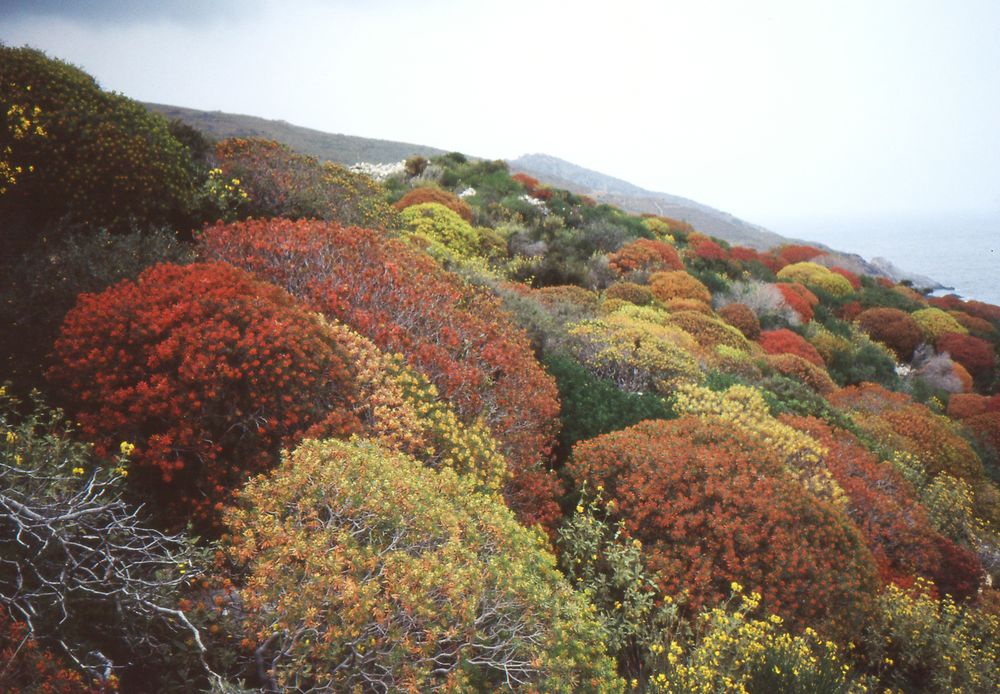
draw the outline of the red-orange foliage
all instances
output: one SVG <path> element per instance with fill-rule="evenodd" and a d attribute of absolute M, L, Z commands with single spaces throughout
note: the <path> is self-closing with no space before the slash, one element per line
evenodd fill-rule
<path fill-rule="evenodd" d="M 718 311 L 718 315 L 727 323 L 740 330 L 747 339 L 752 340 L 757 340 L 761 333 L 761 329 L 759 320 L 754 311 L 744 304 L 740 303 L 733 303 L 722 307 Z"/>
<path fill-rule="evenodd" d="M 58 360 L 48 377 L 65 393 L 86 438 L 94 442 L 99 456 L 109 456 L 124 440 L 135 444 L 130 480 L 152 494 L 173 520 L 209 520 L 247 476 L 275 465 L 279 449 L 297 441 L 304 433 L 343 436 L 359 430 L 359 423 L 348 409 L 354 397 L 354 384 L 337 346 L 318 318 L 302 310 L 287 293 L 226 264 L 214 263 L 185 266 L 161 265 L 146 270 L 135 282 L 125 281 L 97 295 L 84 294 L 65 320 L 55 347 Z"/>
<path fill-rule="evenodd" d="M 923 341 L 923 334 L 918 324 L 909 314 L 899 309 L 884 307 L 869 308 L 857 316 L 857 323 L 873 340 L 883 343 L 892 350 L 901 362 L 908 362 L 912 359 L 915 348 Z"/>
<path fill-rule="evenodd" d="M 978 318 L 995 323 L 1000 322 L 1000 306 L 990 304 L 976 300 L 964 301 L 956 295 L 952 294 L 941 297 L 930 297 L 926 300 L 930 305 L 948 311 L 962 311 Z"/>
<path fill-rule="evenodd" d="M 1000 453 L 1000 411 L 988 411 L 976 414 L 967 417 L 963 420 L 963 424 L 969 429 L 980 442 L 985 443 L 992 447 L 996 452 Z"/>
<path fill-rule="evenodd" d="M 958 598 L 966 598 L 976 594 L 983 569 L 976 556 L 967 550 L 956 546 L 933 528 L 924 509 L 916 500 L 909 485 L 889 463 L 881 462 L 851 434 L 843 430 L 835 430 L 816 418 L 782 415 L 781 421 L 807 433 L 828 450 L 822 461 L 848 497 L 848 515 L 862 532 L 885 582 L 899 582 L 906 585 L 909 579 L 919 575 L 933 580 L 939 589 Z"/>
<path fill-rule="evenodd" d="M 609 266 L 621 274 L 625 274 L 634 271 L 682 270 L 684 266 L 679 255 L 674 247 L 670 244 L 662 241 L 640 238 L 622 246 L 618 251 L 609 255 Z"/>
<path fill-rule="evenodd" d="M 860 303 L 861 302 L 855 300 L 844 304 L 836 313 L 837 317 L 845 321 L 853 321 L 863 312 L 863 308 Z"/>
<path fill-rule="evenodd" d="M 954 394 L 949 399 L 947 410 L 947 414 L 954 419 L 964 419 L 969 417 L 987 412 L 990 398 L 982 395 L 971 393 L 966 394 Z"/>
<path fill-rule="evenodd" d="M 992 345 L 985 340 L 974 336 L 955 333 L 946 333 L 938 339 L 936 347 L 939 352 L 947 352 L 953 360 L 964 366 L 975 379 L 980 382 L 990 379 L 996 366 L 996 355 Z"/>
<path fill-rule="evenodd" d="M 766 361 L 769 366 L 779 373 L 799 381 L 819 393 L 824 395 L 835 391 L 837 386 L 824 368 L 796 354 L 784 353 L 768 355 Z"/>
<path fill-rule="evenodd" d="M 766 353 L 774 355 L 781 354 L 791 354 L 796 355 L 820 367 L 825 367 L 825 363 L 816 348 L 798 334 L 788 329 L 783 328 L 777 330 L 765 331 L 761 333 L 758 341 Z"/>
<path fill-rule="evenodd" d="M 627 530 L 643 543 L 646 562 L 668 595 L 687 590 L 692 611 L 728 597 L 732 580 L 762 594 L 764 609 L 782 614 L 795 629 L 808 625 L 830 628 L 843 636 L 855 635 L 878 584 L 872 559 L 857 531 L 841 513 L 806 492 L 787 475 L 773 449 L 732 429 L 691 416 L 671 421 L 649 421 L 578 444 L 567 468 L 578 484 L 604 485 L 606 497 L 614 501 L 613 514 L 624 520 Z"/>
<path fill-rule="evenodd" d="M 857 290 L 861 288 L 862 284 L 860 278 L 854 273 L 844 268 L 837 266 L 829 268 L 831 272 L 845 277 L 850 283 L 853 289 Z"/>
<path fill-rule="evenodd" d="M 689 240 L 689 250 L 695 256 L 704 260 L 715 261 L 725 261 L 729 259 L 729 255 L 725 248 L 710 238 L 699 234 L 694 234 Z"/>
<path fill-rule="evenodd" d="M 70 668 L 64 659 L 39 645 L 35 639 L 29 636 L 27 627 L 22 623 L 11 620 L 5 608 L 0 611 L 0 692 L 30 692 L 36 694 L 92 694 L 114 691 L 113 683 L 88 685 L 80 674 Z"/>
<path fill-rule="evenodd" d="M 827 252 L 809 245 L 797 245 L 793 244 L 783 246 L 777 251 L 777 255 L 785 265 L 809 261 Z"/>
<path fill-rule="evenodd" d="M 520 503 L 515 509 L 523 520 L 552 522 L 560 515 L 553 497 L 559 485 L 541 469 L 552 448 L 558 425 L 559 403 L 555 382 L 535 360 L 528 337 L 500 306 L 498 299 L 443 270 L 433 259 L 407 244 L 376 231 L 313 221 L 268 220 L 215 226 L 202 233 L 200 251 L 203 256 L 229 261 L 283 287 L 315 309 L 348 324 L 389 352 L 401 352 L 410 364 L 427 375 L 466 422 L 483 417 L 500 444 L 516 476 L 540 474 L 540 481 L 515 482 L 508 495 L 509 502 L 517 496 L 512 489 L 531 490 L 547 487 L 546 497 Z"/>
<path fill-rule="evenodd" d="M 395 208 L 400 211 L 414 205 L 426 203 L 439 203 L 455 212 L 466 221 L 472 223 L 472 209 L 466 202 L 451 192 L 436 188 L 424 187 L 418 187 L 410 190 L 395 203 Z"/>
<path fill-rule="evenodd" d="M 730 248 L 729 254 L 732 259 L 738 260 L 744 262 L 762 262 L 760 253 L 754 249 L 747 247 L 735 246 Z"/>
<path fill-rule="evenodd" d="M 991 322 L 982 318 L 968 314 L 962 311 L 949 311 L 949 313 L 960 325 L 973 334 L 982 337 L 995 337 L 997 332 L 995 328 Z"/>
<path fill-rule="evenodd" d="M 628 282 L 621 281 L 612 284 L 604 291 L 604 299 L 616 299 L 641 306 L 647 305 L 653 302 L 654 298 L 651 290 L 646 286 Z"/>
<path fill-rule="evenodd" d="M 512 179 L 522 184 L 530 195 L 535 198 L 541 200 L 547 200 L 551 198 L 552 194 L 552 190 L 546 186 L 542 185 L 537 179 L 524 173 L 516 173 L 511 176 Z"/>
<path fill-rule="evenodd" d="M 708 288 L 697 279 L 683 270 L 657 272 L 650 277 L 649 284 L 654 296 L 661 301 L 667 302 L 674 299 L 693 299 L 706 304 L 711 303 L 711 294 Z"/>
<path fill-rule="evenodd" d="M 952 362 L 952 371 L 961 384 L 962 389 L 962 393 L 971 393 L 974 389 L 974 379 L 967 369 L 958 362 Z"/>
<path fill-rule="evenodd" d="M 803 285 L 798 283 L 781 282 L 776 285 L 785 300 L 786 304 L 796 312 L 803 323 L 808 323 L 814 318 L 814 308 L 819 302 L 819 298 Z"/>

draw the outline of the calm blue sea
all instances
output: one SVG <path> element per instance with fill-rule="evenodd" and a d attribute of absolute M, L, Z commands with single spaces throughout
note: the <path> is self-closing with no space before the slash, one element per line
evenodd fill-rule
<path fill-rule="evenodd" d="M 859 254 L 867 259 L 883 256 L 905 271 L 927 276 L 954 289 L 960 296 L 1000 305 L 1000 211 L 993 213 L 965 214 L 942 217 L 831 219 L 791 222 L 768 226 L 774 231 L 783 235 L 820 242 L 838 250 Z"/>

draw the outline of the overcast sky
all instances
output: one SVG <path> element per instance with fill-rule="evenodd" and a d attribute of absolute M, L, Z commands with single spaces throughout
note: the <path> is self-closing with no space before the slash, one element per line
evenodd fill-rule
<path fill-rule="evenodd" d="M 85 68 L 104 86 L 136 99 L 277 118 L 321 130 L 425 144 L 482 156 L 512 158 L 531 151 L 548 153 L 655 190 L 686 196 L 767 226 L 787 218 L 1000 211 L 1000 0 L 700 0 L 656 2 L 377 0 L 163 2 L 117 1 L 0 0 L 0 41 L 12 45 L 29 44 Z"/>

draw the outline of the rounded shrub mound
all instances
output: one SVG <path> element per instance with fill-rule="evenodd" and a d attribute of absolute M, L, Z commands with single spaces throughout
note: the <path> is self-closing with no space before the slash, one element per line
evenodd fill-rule
<path fill-rule="evenodd" d="M 754 311 L 745 304 L 741 303 L 733 303 L 722 307 L 718 311 L 718 315 L 727 323 L 736 328 L 749 340 L 756 340 L 759 338 L 761 331 L 760 321 Z"/>
<path fill-rule="evenodd" d="M 578 485 L 603 486 L 617 517 L 623 520 L 629 533 L 642 543 L 648 568 L 657 573 L 662 590 L 670 596 L 686 590 L 691 610 L 719 603 L 728 597 L 732 581 L 763 595 L 763 608 L 783 615 L 794 629 L 810 625 L 848 637 L 857 635 L 878 584 L 872 559 L 859 533 L 842 513 L 811 495 L 786 474 L 772 446 L 711 420 L 687 416 L 671 421 L 650 421 L 576 445 L 568 470 Z"/>
<path fill-rule="evenodd" d="M 622 274 L 626 274 L 634 271 L 683 270 L 684 266 L 678 253 L 672 245 L 664 241 L 641 238 L 624 245 L 617 251 L 609 256 L 609 267 Z"/>
<path fill-rule="evenodd" d="M 457 214 L 468 223 L 472 223 L 472 209 L 466 202 L 453 193 L 438 188 L 420 187 L 408 191 L 393 205 L 397 210 L 401 211 L 411 206 L 427 203 L 438 203 L 448 208 Z"/>
<path fill-rule="evenodd" d="M 806 261 L 790 264 L 778 271 L 777 276 L 780 279 L 793 281 L 817 288 L 833 296 L 842 297 L 853 293 L 854 288 L 847 278 L 837 273 L 832 272 L 826 267 L 813 262 Z"/>
<path fill-rule="evenodd" d="M 560 493 L 557 481 L 544 470 L 544 462 L 554 446 L 559 414 L 558 392 L 554 381 L 537 362 L 527 335 L 500 306 L 498 299 L 443 270 L 433 259 L 403 241 L 392 239 L 377 231 L 306 220 L 295 222 L 273 219 L 212 226 L 201 235 L 199 251 L 204 258 L 228 261 L 284 288 L 330 318 L 340 319 L 388 352 L 402 354 L 409 364 L 427 376 L 465 424 L 481 419 L 496 438 L 514 473 L 506 489 L 507 498 L 526 522 L 553 522 L 560 514 L 554 499 Z"/>
<path fill-rule="evenodd" d="M 8 116 L 0 129 L 0 191 L 0 216 L 24 223 L 24 234 L 35 234 L 42 225 L 68 216 L 73 222 L 119 228 L 134 224 L 167 222 L 190 205 L 193 191 L 190 160 L 184 146 L 169 133 L 167 120 L 148 111 L 142 104 L 118 94 L 103 91 L 92 77 L 77 68 L 32 49 L 0 46 L 0 111 Z"/>
<path fill-rule="evenodd" d="M 907 313 L 899 309 L 884 307 L 877 307 L 868 309 L 859 314 L 856 320 L 858 324 L 873 340 L 883 343 L 893 351 L 899 361 L 904 362 L 911 361 L 915 349 L 924 339 L 924 335 L 918 323 Z"/>
<path fill-rule="evenodd" d="M 911 315 L 923 334 L 925 340 L 932 344 L 936 344 L 939 338 L 948 333 L 967 334 L 967 329 L 963 327 L 950 315 L 941 309 L 930 307 L 915 311 Z"/>
<path fill-rule="evenodd" d="M 98 294 L 84 294 L 66 318 L 55 346 L 57 361 L 47 376 L 62 392 L 86 438 L 96 443 L 98 455 L 108 455 L 124 441 L 135 445 L 130 480 L 149 494 L 172 520 L 209 519 L 248 475 L 272 467 L 280 447 L 291 444 L 306 432 L 345 436 L 360 429 L 350 407 L 356 392 L 340 348 L 318 317 L 301 310 L 289 294 L 227 265 L 215 263 L 184 266 L 158 265 L 142 273 L 135 282 L 124 281 Z"/>
<path fill-rule="evenodd" d="M 705 285 L 693 276 L 682 270 L 658 272 L 650 277 L 649 285 L 656 299 L 665 302 L 678 299 L 693 299 L 706 304 L 711 303 L 711 293 Z"/>
<path fill-rule="evenodd" d="M 774 355 L 779 354 L 793 354 L 821 367 L 825 366 L 823 359 L 815 347 L 795 332 L 784 328 L 782 329 L 761 332 L 759 343 L 766 353 Z"/>
<path fill-rule="evenodd" d="M 526 691 L 620 691 L 612 659 L 605 653 L 603 628 L 582 595 L 574 592 L 560 574 L 540 535 L 521 527 L 496 496 L 477 494 L 469 483 L 449 470 L 434 472 L 403 455 L 389 453 L 369 442 L 304 441 L 272 475 L 255 479 L 240 495 L 238 506 L 227 514 L 231 541 L 225 550 L 244 578 L 238 588 L 250 645 L 269 665 L 272 688 L 285 691 L 492 691 L 507 688 Z"/>
<path fill-rule="evenodd" d="M 479 247 L 479 236 L 473 227 L 453 210 L 437 202 L 427 202 L 408 206 L 401 211 L 400 217 L 404 230 L 417 240 L 428 245 L 431 251 L 439 250 L 465 257 L 476 255 Z"/>

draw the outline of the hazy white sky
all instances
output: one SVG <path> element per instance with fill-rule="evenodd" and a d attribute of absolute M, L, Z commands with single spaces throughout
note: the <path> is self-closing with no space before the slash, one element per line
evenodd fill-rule
<path fill-rule="evenodd" d="M 138 99 L 276 118 L 321 130 L 419 143 L 481 156 L 511 158 L 526 152 L 545 152 L 652 189 L 689 197 L 769 227 L 787 219 L 850 215 L 1000 210 L 1000 0 L 732 0 L 561 2 L 542 0 L 469 1 L 227 0 L 204 2 L 0 0 L 0 42 L 32 45 L 83 67 L 107 87 Z"/>

